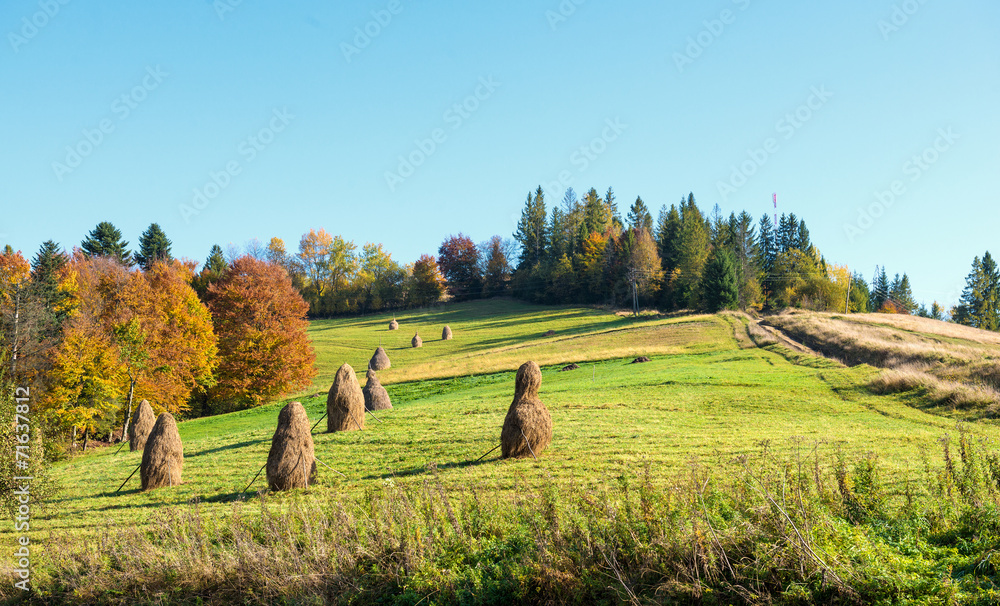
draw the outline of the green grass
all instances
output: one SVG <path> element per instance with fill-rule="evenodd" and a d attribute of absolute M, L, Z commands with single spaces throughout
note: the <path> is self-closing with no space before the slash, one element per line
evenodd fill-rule
<path fill-rule="evenodd" d="M 460 495 L 473 486 L 487 487 L 491 498 L 514 501 L 528 493 L 553 489 L 563 494 L 596 493 L 629 480 L 663 488 L 690 470 L 693 461 L 723 465 L 739 456 L 756 456 L 764 450 L 778 458 L 815 451 L 831 462 L 838 452 L 857 458 L 868 452 L 877 453 L 888 493 L 898 496 L 924 467 L 921 451 L 940 451 L 939 438 L 956 432 L 955 422 L 914 408 L 914 394 L 875 396 L 866 387 L 877 371 L 867 366 L 849 368 L 773 346 L 759 350 L 736 338 L 741 323 L 725 316 L 627 318 L 593 309 L 535 307 L 505 300 L 447 306 L 430 311 L 398 315 L 400 331 L 387 332 L 388 316 L 313 322 L 311 334 L 318 356 L 317 390 L 326 388 L 341 362 L 362 370 L 381 339 L 394 365 L 379 375 L 392 397 L 394 410 L 379 412 L 380 423 L 369 416 L 365 431 L 324 435 L 322 423 L 314 435 L 317 458 L 347 476 L 343 479 L 320 464 L 318 484 L 306 491 L 269 496 L 268 502 L 279 507 L 331 499 L 367 499 L 390 480 L 393 486 L 417 491 L 432 479 L 445 494 Z M 31 534 L 36 542 L 95 541 L 113 527 L 153 528 L 172 512 L 188 511 L 196 502 L 198 515 L 219 524 L 234 516 L 244 488 L 265 461 L 281 402 L 252 410 L 180 423 L 185 452 L 184 485 L 142 493 L 135 477 L 120 494 L 113 491 L 139 463 L 140 454 L 106 448 L 58 464 L 52 472 L 62 491 L 34 515 Z M 529 358 L 543 366 L 542 399 L 552 413 L 555 434 L 551 445 L 539 461 L 499 461 L 496 452 L 477 464 L 474 460 L 498 443 L 502 422 L 513 395 L 514 369 Z M 318 420 L 325 407 L 325 394 L 302 398 L 311 419 Z M 995 426 L 977 425 L 968 429 L 976 436 L 995 441 L 1000 435 Z M 415 327 L 425 340 L 420 350 L 408 347 Z M 440 329 L 446 323 L 455 331 L 454 341 L 440 341 Z M 639 354 L 653 358 L 648 364 L 629 364 Z M 8 525 L 0 530 L 8 546 L 14 538 Z M 559 367 L 574 361 L 580 369 L 561 373 Z M 251 492 L 267 486 L 260 477 Z"/>

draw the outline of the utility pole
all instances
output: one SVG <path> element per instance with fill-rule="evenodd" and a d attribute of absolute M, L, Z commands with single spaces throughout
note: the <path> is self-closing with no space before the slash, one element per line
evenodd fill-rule
<path fill-rule="evenodd" d="M 847 299 L 845 303 L 845 315 L 850 313 L 849 309 L 850 295 L 851 289 L 853 282 L 853 274 L 850 273 L 849 266 L 848 269 L 848 273 L 849 279 L 847 293 Z"/>

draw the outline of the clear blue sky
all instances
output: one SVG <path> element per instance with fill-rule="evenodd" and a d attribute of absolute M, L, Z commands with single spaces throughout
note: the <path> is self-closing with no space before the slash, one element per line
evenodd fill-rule
<path fill-rule="evenodd" d="M 700 3 L 576 0 L 485 2 L 362 2 L 195 0 L 120 2 L 6 0 L 1 7 L 0 165 L 2 169 L 0 241 L 31 255 L 50 237 L 69 249 L 101 220 L 114 222 L 133 245 L 150 222 L 158 222 L 173 241 L 174 254 L 202 261 L 211 246 L 282 237 L 293 251 L 304 231 L 321 227 L 359 243 L 381 241 L 401 263 L 434 251 L 447 235 L 461 231 L 480 242 L 495 234 L 509 237 L 528 191 L 543 183 L 551 203 L 560 200 L 566 183 L 578 191 L 614 187 L 623 214 L 638 194 L 655 210 L 693 191 L 703 210 L 771 212 L 771 193 L 778 192 L 779 210 L 803 216 L 825 258 L 871 276 L 876 263 L 910 275 L 918 301 L 955 303 L 975 255 L 1000 252 L 997 236 L 1000 160 L 1000 5 L 990 0 L 783 2 L 724 0 Z M 387 183 L 386 173 L 399 171 L 399 156 L 423 155 L 417 142 L 436 137 L 433 152 L 406 178 Z M 898 180 L 895 203 L 879 208 L 875 192 L 890 191 Z M 876 219 L 859 221 L 859 209 L 875 205 Z M 352 52 L 359 30 L 377 34 Z M 195 187 L 215 197 L 194 207 Z"/>

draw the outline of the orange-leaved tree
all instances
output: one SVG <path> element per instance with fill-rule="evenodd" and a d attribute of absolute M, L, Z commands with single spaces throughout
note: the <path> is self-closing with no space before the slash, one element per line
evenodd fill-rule
<path fill-rule="evenodd" d="M 220 281 L 209 287 L 209 304 L 218 340 L 220 362 L 216 374 L 217 384 L 211 391 L 213 407 L 220 411 L 260 405 L 287 391 L 307 387 L 315 373 L 315 355 L 307 335 L 307 304 L 293 286 L 287 272 L 277 265 L 245 256 L 234 261 Z"/>
<path fill-rule="evenodd" d="M 164 410 L 175 414 L 187 412 L 191 395 L 196 389 L 209 387 L 214 384 L 213 372 L 217 363 L 217 339 L 214 333 L 210 313 L 191 286 L 194 270 L 188 265 L 176 260 L 154 262 L 146 272 L 132 272 L 128 282 L 115 299 L 116 314 L 107 327 L 117 347 L 119 356 L 129 375 L 129 391 L 123 426 L 126 430 L 131 414 L 133 397 L 149 400 L 157 411 Z"/>

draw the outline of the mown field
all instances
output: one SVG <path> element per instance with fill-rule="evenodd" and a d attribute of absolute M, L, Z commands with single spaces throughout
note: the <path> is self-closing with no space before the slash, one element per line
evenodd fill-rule
<path fill-rule="evenodd" d="M 311 329 L 320 370 L 312 393 L 299 398 L 315 421 L 325 408 L 325 391 L 340 364 L 348 362 L 361 374 L 376 346 L 385 345 L 393 366 L 380 374 L 395 407 L 367 420 L 365 431 L 314 435 L 319 468 L 318 483 L 306 491 L 263 495 L 264 479 L 244 490 L 266 458 L 281 402 L 244 412 L 180 423 L 185 452 L 184 485 L 141 493 L 136 478 L 116 493 L 141 456 L 106 448 L 57 464 L 53 472 L 61 491 L 33 514 L 31 540 L 43 546 L 33 563 L 38 602 L 182 603 L 285 600 L 291 603 L 571 603 L 614 602 L 801 603 L 990 603 L 996 592 L 1000 532 L 988 523 L 1000 493 L 996 423 L 988 420 L 966 425 L 922 410 L 921 390 L 878 396 L 869 386 L 881 372 L 867 365 L 851 367 L 775 345 L 756 346 L 741 315 L 630 318 L 594 309 L 536 307 L 504 300 L 455 305 L 399 315 L 400 331 L 388 332 L 389 315 L 313 322 Z M 475 461 L 497 443 L 518 365 L 531 359 L 543 366 L 541 397 L 553 416 L 555 438 L 539 460 L 502 461 L 495 453 Z M 422 349 L 408 346 L 415 329 L 425 339 Z M 456 333 L 453 341 L 439 340 L 445 323 Z M 6 583 L 0 596 L 23 598 Z M 14 534 L 3 527 L 4 545 L 13 546 Z M 630 364 L 640 354 L 652 362 Z"/>

